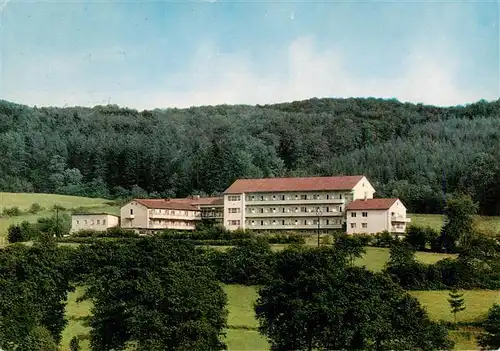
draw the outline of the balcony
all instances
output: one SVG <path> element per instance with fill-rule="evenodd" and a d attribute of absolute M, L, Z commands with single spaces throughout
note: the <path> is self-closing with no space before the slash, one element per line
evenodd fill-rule
<path fill-rule="evenodd" d="M 244 229 L 253 230 L 317 230 L 318 228 L 317 224 L 312 224 L 308 225 L 300 224 L 295 225 L 293 224 L 284 225 L 276 224 L 260 225 L 254 224 L 256 225 L 247 224 Z M 343 225 L 339 224 L 330 224 L 326 225 L 321 223 L 320 230 L 335 229 L 341 229 Z"/>
<path fill-rule="evenodd" d="M 201 215 L 197 214 L 196 216 L 178 215 L 173 215 L 165 213 L 166 214 L 150 213 L 148 218 L 155 219 L 170 219 L 187 220 L 185 221 L 194 220 L 199 220 L 202 218 Z"/>
<path fill-rule="evenodd" d="M 318 217 L 315 211 L 311 212 L 284 212 L 286 213 L 275 211 L 277 212 L 255 213 L 246 213 L 245 216 L 247 218 L 279 218 L 286 217 L 284 218 L 295 217 L 307 217 L 316 218 Z M 338 212 L 322 212 L 321 218 L 326 217 L 334 217 L 343 216 L 343 212 L 336 211 Z"/>
<path fill-rule="evenodd" d="M 405 227 L 403 226 L 392 226 L 391 231 L 391 232 L 396 233 L 405 233 Z"/>
<path fill-rule="evenodd" d="M 345 204 L 345 199 L 334 198 L 336 199 L 309 199 L 305 200 L 299 199 L 286 199 L 284 200 L 280 199 L 272 200 L 274 199 L 261 200 L 255 199 L 257 200 L 248 200 L 245 202 L 246 206 L 251 206 L 274 205 L 297 205 L 320 204 Z"/>
<path fill-rule="evenodd" d="M 391 222 L 402 223 L 410 223 L 411 221 L 411 219 L 406 217 L 400 216 L 391 216 Z"/>
<path fill-rule="evenodd" d="M 202 211 L 201 218 L 204 219 L 216 219 L 223 218 L 223 214 L 222 212 L 210 213 L 203 213 Z"/>

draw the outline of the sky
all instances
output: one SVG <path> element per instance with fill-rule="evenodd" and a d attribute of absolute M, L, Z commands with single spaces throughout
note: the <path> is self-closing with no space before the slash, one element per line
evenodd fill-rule
<path fill-rule="evenodd" d="M 395 98 L 401 101 L 446 106 L 467 104 L 483 99 L 490 101 L 500 98 L 500 1 L 311 1 L 224 1 L 220 0 L 198 1 L 115 1 L 0 0 L 0 99 L 33 106 L 89 106 L 108 104 L 144 109 L 225 104 L 262 104 L 325 97 L 362 97 Z"/>

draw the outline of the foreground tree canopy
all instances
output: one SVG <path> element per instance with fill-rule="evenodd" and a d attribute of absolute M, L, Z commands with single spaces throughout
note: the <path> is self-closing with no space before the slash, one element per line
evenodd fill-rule
<path fill-rule="evenodd" d="M 5 350 L 48 351 L 55 351 L 67 322 L 64 315 L 67 293 L 72 290 L 70 286 L 71 273 L 67 266 L 69 251 L 63 248 L 58 248 L 54 245 L 36 245 L 30 248 L 22 245 L 14 245 L 0 251 L 0 348 Z"/>
<path fill-rule="evenodd" d="M 399 350 L 421 350 L 452 349 L 453 343 L 448 339 L 446 328 L 430 320 L 428 316 L 417 300 L 409 295 L 386 275 L 370 272 L 363 268 L 356 268 L 349 265 L 347 256 L 332 249 L 305 249 L 297 248 L 283 251 L 277 258 L 277 277 L 261 289 L 255 308 L 261 333 L 267 336 L 271 344 L 272 350 Z"/>
<path fill-rule="evenodd" d="M 464 107 L 442 108 L 378 99 L 312 99 L 307 101 L 261 106 L 223 106 L 145 111 L 140 112 L 115 106 L 98 106 L 94 108 L 33 108 L 0 101 L 0 148 L 3 152 L 0 161 L 0 191 L 33 191 L 92 196 L 184 196 L 196 193 L 212 194 L 222 192 L 235 178 L 310 175 L 365 174 L 373 181 L 379 196 L 399 196 L 412 212 L 432 213 L 444 210 L 443 194 L 460 190 L 469 193 L 479 205 L 479 213 L 500 215 L 500 101 L 488 103 L 483 101 Z"/>
<path fill-rule="evenodd" d="M 227 317 L 225 293 L 212 270 L 204 262 L 203 251 L 188 244 L 163 240 L 147 240 L 128 241 L 124 244 L 102 244 L 87 247 L 79 253 L 82 263 L 95 260 L 94 266 L 90 268 L 86 281 L 89 287 L 84 298 L 89 298 L 93 301 L 92 315 L 89 320 L 91 345 L 93 350 L 124 350 L 130 342 L 135 345 L 137 350 L 150 351 L 177 350 L 225 350 L 225 345 L 221 340 Z M 86 272 L 80 272 L 84 277 Z"/>

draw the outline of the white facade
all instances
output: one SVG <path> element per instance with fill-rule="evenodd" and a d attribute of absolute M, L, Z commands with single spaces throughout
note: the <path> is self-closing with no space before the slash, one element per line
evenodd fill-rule
<path fill-rule="evenodd" d="M 341 190 L 311 190 L 277 191 L 229 193 L 224 195 L 224 227 L 229 230 L 243 229 L 250 230 L 317 230 L 319 225 L 321 230 L 341 230 L 345 216 L 345 208 L 352 201 L 358 199 L 372 199 L 375 191 L 365 176 L 360 181 L 349 189 Z M 287 180 L 293 182 L 293 179 Z"/>
<path fill-rule="evenodd" d="M 166 205 L 167 201 L 162 202 L 157 200 L 144 200 L 132 200 L 121 208 L 121 218 L 122 228 L 142 230 L 157 230 L 170 229 L 193 230 L 195 229 L 197 221 L 201 220 L 201 211 L 194 208 L 188 205 L 176 203 L 177 204 Z"/>
<path fill-rule="evenodd" d="M 365 208 L 347 209 L 346 214 L 346 228 L 347 234 L 373 234 L 385 231 L 393 233 L 401 234 L 405 233 L 407 223 L 411 223 L 411 219 L 406 217 L 406 208 L 402 202 L 396 198 L 391 206 L 387 208 L 368 208 L 369 206 Z"/>
<path fill-rule="evenodd" d="M 114 215 L 103 213 L 90 214 L 85 213 L 77 214 L 72 214 L 72 220 L 71 233 L 73 233 L 82 230 L 89 230 L 104 231 L 109 228 L 119 226 L 120 218 Z"/>

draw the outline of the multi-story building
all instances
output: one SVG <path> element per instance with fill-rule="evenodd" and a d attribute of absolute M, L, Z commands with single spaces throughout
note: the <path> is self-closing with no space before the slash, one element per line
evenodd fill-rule
<path fill-rule="evenodd" d="M 192 197 L 181 199 L 135 199 L 127 203 L 121 209 L 121 224 L 122 228 L 134 229 L 144 233 L 158 230 L 171 229 L 194 230 L 197 223 L 203 219 L 213 219 L 217 221 L 222 219 L 223 198 L 208 198 Z"/>
<path fill-rule="evenodd" d="M 383 231 L 399 234 L 404 234 L 406 230 L 406 225 L 412 220 L 406 217 L 406 208 L 402 202 L 396 198 L 380 198 L 378 199 L 365 199 L 352 201 L 346 208 L 346 214 L 347 234 L 352 234 L 363 233 L 370 234 L 379 233 Z"/>
<path fill-rule="evenodd" d="M 72 224 L 70 232 L 73 233 L 82 230 L 89 230 L 104 231 L 109 228 L 119 226 L 120 222 L 120 218 L 114 215 L 106 213 L 72 213 Z"/>
<path fill-rule="evenodd" d="M 336 231 L 341 230 L 345 217 L 345 208 L 351 201 L 359 199 L 372 199 L 375 190 L 365 176 L 338 176 L 334 177 L 269 178 L 265 179 L 237 179 L 224 193 L 224 226 L 230 230 L 242 229 L 249 230 L 297 230 L 301 231 L 316 230 L 319 222 L 320 228 L 324 231 Z"/>

